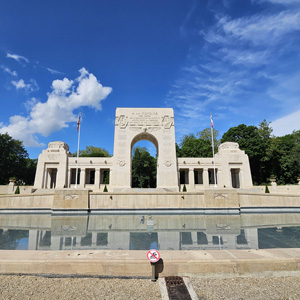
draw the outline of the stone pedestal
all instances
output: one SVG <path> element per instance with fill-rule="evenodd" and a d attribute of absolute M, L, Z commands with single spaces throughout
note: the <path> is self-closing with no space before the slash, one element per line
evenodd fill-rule
<path fill-rule="evenodd" d="M 60 210 L 73 211 L 88 211 L 89 209 L 89 190 L 71 189 L 56 189 L 54 194 L 53 207 L 52 206 L 53 211 L 57 210 L 62 211 Z"/>

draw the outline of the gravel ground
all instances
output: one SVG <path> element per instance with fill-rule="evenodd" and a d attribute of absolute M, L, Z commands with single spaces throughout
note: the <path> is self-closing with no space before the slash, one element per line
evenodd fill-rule
<path fill-rule="evenodd" d="M 161 299 L 161 297 L 158 283 L 151 282 L 151 279 L 113 279 L 91 278 L 50 278 L 34 276 L 12 276 L 0 275 L 0 299 L 20 299 L 24 300 L 29 299 L 63 299 L 65 300 L 90 299 L 113 300 L 124 299 L 152 300 Z M 300 299 L 300 277 L 274 277 L 270 278 L 243 278 L 219 279 L 189 278 L 200 300 L 250 299 L 257 300 L 263 299 L 274 300 Z"/>
<path fill-rule="evenodd" d="M 275 300 L 300 299 L 300 277 L 279 277 L 247 278 L 241 278 L 211 279 L 189 278 L 198 296 L 199 300 L 223 300 L 227 299 L 236 300 L 248 299 L 259 300 Z"/>
<path fill-rule="evenodd" d="M 49 278 L 33 276 L 10 276 L 2 275 L 0 278 L 0 299 L 20 299 L 24 300 L 29 299 L 36 299 L 40 300 L 45 299 L 53 299 L 57 300 L 61 299 L 65 300 L 72 299 L 72 300 L 83 299 L 116 300 L 120 299 L 154 300 L 161 299 L 159 284 L 145 279 L 116 279 L 82 278 Z"/>

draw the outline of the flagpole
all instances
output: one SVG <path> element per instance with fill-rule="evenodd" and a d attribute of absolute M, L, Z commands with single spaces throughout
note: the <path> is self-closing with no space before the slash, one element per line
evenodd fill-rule
<path fill-rule="evenodd" d="M 80 137 L 80 130 L 81 116 L 81 112 L 80 112 L 77 124 L 78 138 L 77 156 L 76 171 L 75 187 L 76 188 L 77 188 L 78 176 L 78 167 L 79 157 L 79 153 Z"/>
<path fill-rule="evenodd" d="M 214 179 L 215 187 L 217 187 L 216 178 L 215 160 L 214 149 L 214 138 L 213 127 L 213 123 L 212 114 L 210 114 L 211 124 L 211 132 L 212 144 L 213 160 L 214 175 Z"/>

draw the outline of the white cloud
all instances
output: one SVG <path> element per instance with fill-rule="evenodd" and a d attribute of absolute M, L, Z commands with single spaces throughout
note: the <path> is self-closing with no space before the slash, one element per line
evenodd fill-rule
<path fill-rule="evenodd" d="M 30 86 L 30 84 L 25 84 L 24 80 L 22 79 L 18 80 L 20 81 L 12 81 L 11 83 L 15 86 L 18 91 L 18 89 L 29 88 Z"/>
<path fill-rule="evenodd" d="M 1 67 L 3 70 L 5 72 L 11 75 L 12 76 L 17 76 L 17 72 L 15 71 L 10 70 L 8 67 L 1 66 Z"/>
<path fill-rule="evenodd" d="M 233 20 L 230 20 L 226 17 L 221 18 L 219 21 L 219 26 L 222 27 L 226 35 L 239 39 L 243 41 L 247 41 L 251 42 L 256 45 L 275 43 L 279 41 L 284 36 L 290 32 L 296 31 L 300 30 L 300 12 L 296 10 L 286 10 L 279 13 L 267 15 L 263 14 L 259 14 L 248 17 L 241 18 Z"/>
<path fill-rule="evenodd" d="M 55 93 L 60 94 L 65 94 L 69 92 L 69 88 L 72 86 L 73 82 L 73 81 L 66 78 L 62 79 L 64 80 L 54 80 L 52 84 L 52 87 Z"/>
<path fill-rule="evenodd" d="M 226 60 L 230 61 L 233 65 L 237 65 L 239 64 L 251 66 L 252 64 L 253 66 L 262 65 L 268 63 L 269 53 L 267 50 L 262 51 L 248 50 L 243 50 L 223 48 L 220 51 L 223 56 L 224 60 Z"/>
<path fill-rule="evenodd" d="M 75 122 L 77 118 L 73 111 L 83 106 L 88 106 L 100 111 L 101 107 L 101 101 L 105 99 L 111 92 L 113 88 L 102 86 L 95 76 L 87 71 L 84 67 L 80 71 L 80 76 L 74 81 L 65 78 L 62 80 L 54 80 L 52 84 L 52 91 L 48 95 L 46 102 L 36 102 L 35 99 L 27 103 L 30 110 L 29 116 L 25 117 L 18 115 L 10 117 L 9 124 L 0 128 L 0 133 L 4 133 L 8 132 L 12 137 L 23 141 L 25 146 L 40 146 L 37 135 L 47 136 L 56 131 L 69 126 L 68 122 Z"/>
<path fill-rule="evenodd" d="M 23 89 L 29 92 L 35 91 L 39 89 L 39 88 L 36 81 L 33 79 L 30 80 L 30 83 L 25 84 L 24 80 L 22 79 L 18 80 L 20 81 L 11 81 L 11 83 L 15 86 L 17 90 L 22 89 Z"/>
<path fill-rule="evenodd" d="M 62 72 L 52 69 L 48 68 L 46 69 L 52 74 L 64 74 Z"/>
<path fill-rule="evenodd" d="M 300 11 L 296 9 L 286 9 L 278 13 L 261 13 L 242 18 L 232 19 L 228 16 L 218 17 L 217 23 L 210 30 L 206 31 L 201 30 L 200 33 L 208 43 L 222 45 L 230 48 L 234 45 L 235 47 L 244 46 L 261 46 L 269 48 L 281 42 L 285 38 L 287 34 L 295 32 L 300 30 Z"/>
<path fill-rule="evenodd" d="M 273 128 L 273 134 L 276 136 L 282 136 L 287 134 L 291 134 L 294 130 L 300 130 L 300 110 L 299 110 L 280 118 L 276 120 L 271 123 L 271 127 Z"/>
<path fill-rule="evenodd" d="M 26 61 L 24 62 L 29 63 L 29 60 L 25 57 L 20 55 L 7 53 L 7 57 L 10 58 L 11 58 L 17 61 L 17 62 Z"/>

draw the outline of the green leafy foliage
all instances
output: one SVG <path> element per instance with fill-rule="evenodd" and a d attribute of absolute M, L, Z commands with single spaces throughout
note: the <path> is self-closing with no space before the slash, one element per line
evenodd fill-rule
<path fill-rule="evenodd" d="M 87 146 L 85 150 L 80 150 L 79 152 L 79 156 L 82 157 L 109 157 L 111 156 L 107 150 L 103 148 L 91 146 Z M 74 153 L 73 156 L 76 156 L 77 154 L 78 153 Z"/>
<path fill-rule="evenodd" d="M 34 180 L 35 173 L 36 167 L 36 161 L 29 158 L 27 152 L 23 146 L 22 142 L 11 137 L 7 134 L 0 134 L 0 184 L 8 184 L 10 177 L 15 177 L 16 181 L 23 184 L 33 184 Z"/>
<path fill-rule="evenodd" d="M 278 184 L 293 184 L 297 183 L 297 178 L 300 174 L 300 131 L 294 131 L 293 133 L 280 137 L 273 137 L 270 142 L 267 151 L 267 159 L 269 164 L 270 174 L 276 176 Z"/>
<path fill-rule="evenodd" d="M 156 158 L 152 157 L 145 147 L 137 147 L 133 149 L 132 166 L 132 188 L 156 188 L 156 177 L 157 169 Z"/>
<path fill-rule="evenodd" d="M 108 192 L 108 190 L 106 184 L 105 185 L 103 192 Z"/>
<path fill-rule="evenodd" d="M 187 192 L 187 189 L 185 183 L 183 187 L 183 192 Z"/>
<path fill-rule="evenodd" d="M 184 135 L 179 146 L 176 143 L 176 151 L 177 157 L 212 157 L 213 155 L 212 151 L 211 132 L 211 128 L 207 128 L 202 131 L 197 133 L 197 137 L 194 134 Z M 219 142 L 217 139 L 219 132 L 216 130 L 213 131 L 214 139 L 214 150 L 216 154 L 218 148 Z"/>

